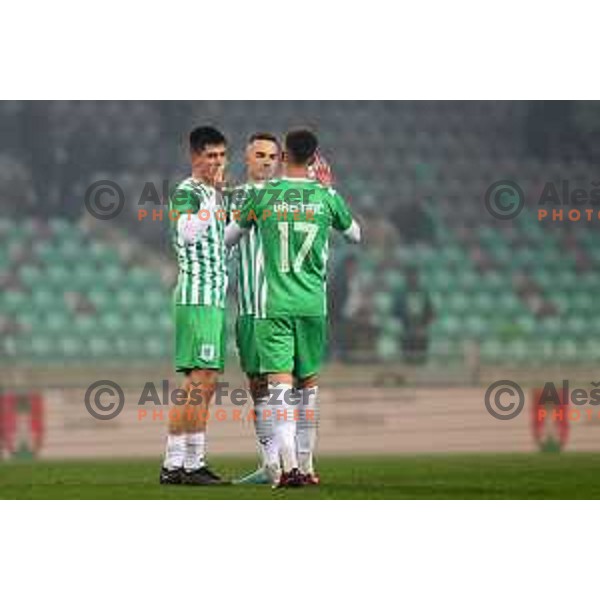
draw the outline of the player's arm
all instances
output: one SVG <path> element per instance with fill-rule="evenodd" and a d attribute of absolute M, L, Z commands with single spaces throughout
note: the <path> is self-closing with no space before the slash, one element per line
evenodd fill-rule
<path fill-rule="evenodd" d="M 255 189 L 251 188 L 241 208 L 236 215 L 232 215 L 231 221 L 227 226 L 225 230 L 225 245 L 229 248 L 237 244 L 240 240 L 248 231 L 250 227 L 254 225 L 256 221 L 254 190 Z"/>
<path fill-rule="evenodd" d="M 200 193 L 186 186 L 179 186 L 173 193 L 170 200 L 171 209 L 179 211 L 179 217 L 177 221 L 177 232 L 185 244 L 195 244 L 198 239 L 205 233 L 210 224 L 212 216 L 204 214 L 200 217 L 199 212 L 205 203 Z"/>
<path fill-rule="evenodd" d="M 341 232 L 347 240 L 351 243 L 357 244 L 361 242 L 361 229 L 359 223 L 353 218 L 351 225 L 345 230 Z"/>
<path fill-rule="evenodd" d="M 361 242 L 361 229 L 358 221 L 354 218 L 343 197 L 336 192 L 333 188 L 329 188 L 330 198 L 329 202 L 332 213 L 332 224 L 333 228 L 341 232 L 348 242 L 357 244 Z"/>
<path fill-rule="evenodd" d="M 224 240 L 226 247 L 230 248 L 236 245 L 249 230 L 241 227 L 236 221 L 233 221 L 227 225 L 225 229 Z"/>

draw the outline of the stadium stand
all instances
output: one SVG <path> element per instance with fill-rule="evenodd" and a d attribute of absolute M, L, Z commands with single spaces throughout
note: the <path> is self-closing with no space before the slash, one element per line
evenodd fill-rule
<path fill-rule="evenodd" d="M 6 134 L 0 143 L 0 174 L 3 214 L 0 224 L 0 352 L 4 359 L 50 361 L 77 359 L 96 361 L 135 356 L 142 360 L 167 360 L 171 352 L 170 288 L 174 275 L 166 222 L 138 221 L 138 201 L 145 182 L 174 182 L 186 173 L 185 132 L 197 122 L 215 122 L 231 137 L 233 177 L 240 178 L 243 172 L 241 148 L 247 135 L 256 129 L 280 132 L 297 125 L 311 125 L 319 132 L 325 154 L 331 158 L 340 188 L 363 219 L 368 244 L 357 260 L 361 302 L 350 317 L 364 335 L 351 337 L 339 360 L 396 361 L 402 359 L 403 324 L 395 308 L 406 292 L 406 272 L 415 269 L 435 308 L 435 316 L 428 326 L 428 360 L 434 364 L 465 361 L 473 348 L 482 364 L 595 360 L 600 358 L 600 318 L 593 309 L 599 290 L 600 250 L 595 243 L 599 223 L 539 221 L 535 201 L 547 181 L 569 180 L 590 187 L 597 150 L 598 115 L 591 103 L 561 103 L 561 108 L 526 102 L 314 102 L 58 102 L 2 103 L 0 118 Z M 101 178 L 118 182 L 127 197 L 126 209 L 108 228 L 119 228 L 121 240 L 109 236 L 106 227 L 91 222 L 82 205 L 87 186 Z M 526 209 L 513 221 L 496 221 L 485 209 L 483 199 L 490 184 L 503 179 L 518 181 L 527 199 Z M 336 243 L 332 272 L 338 272 L 351 251 Z M 126 237 L 143 246 L 134 259 L 127 250 Z"/>

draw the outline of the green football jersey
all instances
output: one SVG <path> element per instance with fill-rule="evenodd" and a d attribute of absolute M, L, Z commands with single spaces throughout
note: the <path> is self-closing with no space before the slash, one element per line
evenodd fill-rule
<path fill-rule="evenodd" d="M 224 214 L 220 196 L 214 188 L 190 177 L 179 184 L 169 198 L 169 209 L 179 211 L 181 220 L 188 219 L 188 211 L 195 215 L 201 210 L 207 211 L 199 216 L 208 216 L 209 225 L 198 237 L 195 243 L 186 243 L 178 231 L 177 221 L 171 220 L 173 245 L 177 258 L 179 270 L 177 285 L 175 291 L 175 304 L 194 305 L 208 305 L 224 308 L 227 280 L 224 237 L 225 219 L 220 217 L 220 211 Z"/>
<path fill-rule="evenodd" d="M 253 184 L 248 191 L 248 197 L 239 215 L 232 215 L 241 227 L 256 231 L 255 254 L 252 258 L 254 315 L 258 318 L 268 318 L 286 316 L 326 316 L 326 276 L 328 256 L 328 241 L 331 228 L 344 231 L 352 227 L 353 217 L 344 199 L 332 188 L 309 179 L 294 179 L 285 177 L 260 184 Z"/>
<path fill-rule="evenodd" d="M 238 315 L 242 316 L 254 314 L 254 307 L 253 288 L 255 273 L 254 267 L 259 246 L 259 242 L 256 230 L 252 227 L 240 240 L 238 244 L 232 251 L 236 261 L 237 283 L 237 297 Z M 233 211 L 240 211 L 248 197 L 248 193 L 251 187 L 250 183 L 234 188 L 229 196 L 230 218 Z"/>

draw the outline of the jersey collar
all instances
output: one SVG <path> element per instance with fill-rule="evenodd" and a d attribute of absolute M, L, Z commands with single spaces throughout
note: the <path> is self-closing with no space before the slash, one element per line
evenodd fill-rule
<path fill-rule="evenodd" d="M 304 182 L 312 182 L 315 180 L 308 178 L 292 177 L 284 176 L 280 178 L 283 180 L 289 181 Z"/>

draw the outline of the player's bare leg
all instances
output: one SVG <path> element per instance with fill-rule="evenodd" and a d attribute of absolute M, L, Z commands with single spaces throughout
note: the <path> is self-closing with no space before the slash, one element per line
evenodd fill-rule
<path fill-rule="evenodd" d="M 196 369 L 190 373 L 188 393 L 184 409 L 184 416 L 183 421 L 186 432 L 186 452 L 183 467 L 183 483 L 194 485 L 209 485 L 222 482 L 221 478 L 210 470 L 206 464 L 206 433 L 210 404 L 215 392 L 217 379 L 217 371 L 210 369 Z"/>
<path fill-rule="evenodd" d="M 296 429 L 297 407 L 293 395 L 293 377 L 291 373 L 274 373 L 268 375 L 269 393 L 269 403 L 275 414 L 274 423 L 275 440 L 280 456 L 283 471 L 277 487 L 296 487 L 304 485 L 304 480 L 299 471 L 296 450 Z"/>
<path fill-rule="evenodd" d="M 316 447 L 319 418 L 318 391 L 318 379 L 317 375 L 313 375 L 298 381 L 297 386 L 300 399 L 298 406 L 299 416 L 297 425 L 296 440 L 298 463 L 299 469 L 304 477 L 306 483 L 312 485 L 318 485 L 320 480 L 314 469 L 314 455 Z"/>
<path fill-rule="evenodd" d="M 252 396 L 255 415 L 254 425 L 258 444 L 260 463 L 258 469 L 234 482 L 236 483 L 256 485 L 274 483 L 278 481 L 280 476 L 280 467 L 279 454 L 274 435 L 274 423 L 275 407 L 269 406 L 268 380 L 266 376 L 248 377 L 248 387 Z"/>
<path fill-rule="evenodd" d="M 170 419 L 165 457 L 160 478 L 161 484 L 177 484 L 184 483 L 198 485 L 207 485 L 215 483 L 221 483 L 221 479 L 207 468 L 205 461 L 206 431 L 208 416 L 208 409 L 215 390 L 217 374 L 215 370 L 193 370 L 186 375 L 182 388 L 186 394 L 185 404 L 173 412 L 174 418 Z"/>
<path fill-rule="evenodd" d="M 160 475 L 160 484 L 182 484 L 183 467 L 186 453 L 186 443 L 187 431 L 184 426 L 184 421 L 180 413 L 179 418 L 175 418 L 175 411 L 168 424 L 168 432 L 164 460 Z M 183 389 L 188 390 L 190 385 L 190 374 L 185 377 L 183 384 Z"/>

